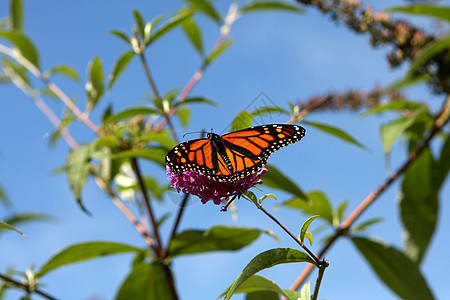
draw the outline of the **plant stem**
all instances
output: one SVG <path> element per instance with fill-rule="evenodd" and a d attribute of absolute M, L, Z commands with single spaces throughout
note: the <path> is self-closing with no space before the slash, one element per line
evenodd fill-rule
<path fill-rule="evenodd" d="M 188 194 L 186 193 L 183 198 L 182 202 L 179 208 L 174 224 L 172 228 L 166 251 L 166 256 L 170 255 L 169 254 L 169 252 L 170 244 L 176 233 L 177 229 L 182 217 L 186 203 L 189 198 L 190 194 Z"/>
<path fill-rule="evenodd" d="M 327 261 L 323 260 L 322 261 L 319 266 L 319 270 L 318 275 L 315 286 L 313 295 L 312 296 L 312 300 L 317 300 L 318 295 L 323 276 L 325 270 L 329 265 L 329 263 Z"/>
<path fill-rule="evenodd" d="M 90 121 L 88 117 L 81 112 L 75 104 L 71 101 L 69 97 L 62 92 L 58 87 L 47 78 L 43 74 L 40 70 L 18 52 L 11 49 L 1 44 L 0 45 L 0 52 L 16 60 L 19 64 L 23 66 L 37 78 L 44 82 L 47 86 L 74 114 L 78 119 L 84 123 L 89 128 L 96 133 L 99 133 L 98 127 Z"/>
<path fill-rule="evenodd" d="M 35 290 L 30 291 L 30 286 L 26 284 L 24 284 L 14 279 L 0 273 L 0 279 L 1 279 L 14 285 L 17 286 L 22 289 L 28 293 L 33 292 L 31 293 L 35 293 L 47 299 L 51 300 L 55 300 L 58 299 L 54 297 L 49 295 L 49 294 L 38 289 L 33 289 Z"/>
<path fill-rule="evenodd" d="M 259 203 L 258 208 L 261 210 L 269 217 L 278 225 L 289 235 L 306 251 L 315 262 L 318 267 L 320 265 L 320 261 L 319 260 L 303 243 L 294 235 L 279 221 L 272 215 L 262 207 Z"/>
<path fill-rule="evenodd" d="M 399 176 L 405 172 L 408 168 L 421 154 L 429 145 L 432 139 L 440 132 L 444 125 L 448 123 L 450 119 L 449 117 L 450 111 L 450 96 L 448 96 L 435 120 L 433 127 L 426 138 L 417 146 L 415 150 L 410 153 L 408 159 L 377 188 L 364 198 L 360 203 L 347 217 L 341 224 L 339 228 L 333 236 L 321 250 L 318 255 L 320 259 L 336 241 L 341 236 L 348 231 L 350 227 L 355 221 L 366 210 Z M 311 265 L 307 265 L 290 287 L 291 290 L 297 290 L 309 274 L 314 267 Z"/>
<path fill-rule="evenodd" d="M 138 183 L 140 187 L 144 199 L 145 207 L 146 205 L 148 215 L 150 219 L 152 225 L 155 238 L 157 242 L 157 247 L 158 251 L 156 255 L 161 258 L 165 257 L 165 252 L 162 246 L 157 223 L 153 213 L 153 211 L 147 191 L 146 185 L 145 184 L 136 157 L 131 159 L 132 166 L 138 179 Z"/>

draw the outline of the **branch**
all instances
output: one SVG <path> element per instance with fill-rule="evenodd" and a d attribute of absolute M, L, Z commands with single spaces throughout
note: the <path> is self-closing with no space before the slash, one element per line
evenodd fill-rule
<path fill-rule="evenodd" d="M 30 286 L 28 284 L 24 284 L 14 279 L 0 273 L 0 279 L 4 279 L 3 280 L 24 290 L 25 292 L 30 293 L 30 292 L 38 294 L 43 297 L 50 300 L 55 300 L 58 299 L 54 297 L 49 295 L 49 294 L 39 289 L 34 289 L 32 290 Z"/>
<path fill-rule="evenodd" d="M 377 200 L 382 193 L 402 174 L 408 169 L 408 168 L 420 155 L 429 145 L 432 139 L 440 132 L 444 125 L 448 123 L 450 112 L 450 96 L 448 96 L 436 118 L 433 126 L 428 135 L 416 149 L 410 153 L 407 161 L 402 164 L 399 168 L 382 182 L 382 184 L 363 199 L 359 205 L 353 210 L 341 224 L 339 228 L 333 236 L 323 248 L 319 251 L 318 258 L 320 259 L 336 241 L 340 237 L 346 233 L 358 217 L 362 215 L 369 206 Z M 302 272 L 290 287 L 291 290 L 297 290 L 312 270 L 313 266 L 314 265 L 308 264 Z"/>

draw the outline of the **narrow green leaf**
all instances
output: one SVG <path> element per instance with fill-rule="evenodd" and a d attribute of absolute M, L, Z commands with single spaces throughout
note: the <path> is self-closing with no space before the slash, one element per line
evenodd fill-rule
<path fill-rule="evenodd" d="M 64 75 L 72 79 L 77 82 L 80 81 L 80 77 L 76 70 L 69 65 L 63 64 L 59 64 L 61 65 L 58 65 L 45 72 L 45 76 L 48 77 L 54 74 L 59 74 Z"/>
<path fill-rule="evenodd" d="M 220 24 L 222 19 L 220 15 L 209 0 L 184 0 L 187 2 L 195 9 L 199 10 L 207 16 L 208 16 L 217 23 Z"/>
<path fill-rule="evenodd" d="M 278 113 L 278 115 L 284 114 L 285 115 L 289 115 L 289 112 L 286 110 L 280 107 L 274 106 L 263 106 L 265 107 L 258 108 L 251 112 L 251 114 L 253 117 L 263 115 L 270 115 L 276 113 Z"/>
<path fill-rule="evenodd" d="M 275 198 L 273 199 L 277 200 L 277 197 L 273 194 L 267 194 L 259 198 L 259 204 L 262 204 L 263 201 L 268 198 Z"/>
<path fill-rule="evenodd" d="M 311 246 L 312 244 L 313 246 L 313 236 L 311 232 L 306 232 L 305 234 L 305 238 L 308 239 L 308 240 Z"/>
<path fill-rule="evenodd" d="M 273 11 L 277 10 L 282 11 L 298 13 L 303 13 L 304 11 L 299 5 L 291 4 L 286 2 L 274 1 L 257 1 L 255 2 L 251 2 L 241 7 L 240 11 L 243 13 L 255 12 L 268 11 Z"/>
<path fill-rule="evenodd" d="M 89 171 L 90 162 L 91 154 L 91 145 L 84 145 L 80 147 L 71 151 L 68 156 L 66 163 L 65 169 L 70 187 L 80 208 L 85 212 L 87 211 L 82 202 L 81 197 L 81 193 L 85 185 Z"/>
<path fill-rule="evenodd" d="M 10 204 L 10 202 L 6 194 L 6 193 L 1 185 L 0 186 L 0 202 L 5 206 L 9 206 Z"/>
<path fill-rule="evenodd" d="M 359 251 L 364 257 L 381 280 L 402 299 L 435 299 L 420 271 L 418 265 L 412 261 L 402 252 L 387 244 L 370 239 L 358 237 L 353 237 L 352 241 Z"/>
<path fill-rule="evenodd" d="M 149 40 L 147 46 L 154 42 L 161 37 L 182 24 L 185 20 L 193 15 L 193 12 L 183 12 L 173 17 L 166 22 L 157 29 L 152 31 L 153 33 L 151 35 Z"/>
<path fill-rule="evenodd" d="M 142 158 L 153 161 L 157 163 L 162 166 L 165 166 L 165 156 L 167 153 L 167 149 L 162 148 L 150 147 L 152 148 L 136 149 L 128 150 L 113 154 L 111 157 L 113 159 L 136 158 Z"/>
<path fill-rule="evenodd" d="M 23 214 L 19 214 L 8 217 L 5 221 L 7 223 L 11 225 L 16 224 L 21 224 L 31 222 L 53 222 L 57 219 L 53 216 L 48 214 L 36 213 L 21 213 Z"/>
<path fill-rule="evenodd" d="M 217 106 L 218 104 L 215 102 L 207 98 L 203 97 L 189 97 L 191 98 L 187 98 L 182 101 L 179 101 L 174 104 L 174 107 L 179 107 L 183 105 L 198 103 L 208 104 L 213 106 Z"/>
<path fill-rule="evenodd" d="M 186 34 L 186 35 L 191 43 L 202 57 L 204 53 L 203 44 L 201 32 L 197 24 L 194 19 L 191 17 L 186 19 L 183 23 L 183 28 Z"/>
<path fill-rule="evenodd" d="M 169 251 L 172 256 L 217 251 L 231 251 L 238 250 L 250 244 L 258 238 L 262 232 L 262 231 L 258 229 L 221 226 L 215 226 L 206 231 L 200 230 L 188 230 L 176 235 L 171 242 L 169 247 Z"/>
<path fill-rule="evenodd" d="M 134 57 L 135 56 L 135 52 L 131 51 L 127 51 L 118 58 L 113 67 L 108 79 L 108 89 L 110 90 L 120 75 L 129 63 Z"/>
<path fill-rule="evenodd" d="M 239 112 L 239 113 L 233 120 L 231 126 L 231 131 L 236 131 L 250 127 L 251 127 L 252 123 L 252 118 L 251 114 L 244 110 L 244 111 Z"/>
<path fill-rule="evenodd" d="M 443 38 L 436 40 L 430 43 L 420 51 L 420 52 L 414 59 L 411 64 L 407 74 L 407 78 L 411 78 L 416 70 L 424 64 L 431 58 L 441 52 L 449 48 L 450 48 L 450 36 L 448 36 Z"/>
<path fill-rule="evenodd" d="M 149 264 L 141 262 L 134 265 L 130 273 L 122 284 L 115 298 L 117 300 L 127 300 L 132 299 L 147 300 L 168 299 L 172 299 L 171 295 L 171 291 L 169 287 L 169 280 L 173 280 L 171 278 L 167 278 L 167 274 L 161 265 L 155 263 Z M 167 268 L 167 272 L 171 272 L 169 268 Z"/>
<path fill-rule="evenodd" d="M 312 221 L 318 217 L 319 217 L 319 215 L 316 215 L 309 217 L 303 224 L 300 231 L 299 240 L 303 243 L 304 243 L 304 239 L 306 234 L 308 230 L 310 225 L 311 225 Z"/>
<path fill-rule="evenodd" d="M 321 123 L 308 121 L 303 122 L 307 124 L 325 132 L 338 138 L 344 141 L 355 145 L 363 149 L 366 149 L 366 147 L 344 131 L 343 130 L 336 127 Z"/>
<path fill-rule="evenodd" d="M 396 101 L 385 103 L 387 104 L 382 104 L 371 108 L 361 114 L 360 117 L 365 117 L 374 114 L 379 114 L 384 112 L 399 111 L 414 111 L 420 108 L 423 105 L 416 102 L 409 101 L 403 100 L 399 100 L 401 101 Z"/>
<path fill-rule="evenodd" d="M 278 294 L 274 292 L 268 291 L 258 291 L 256 292 L 248 293 L 245 298 L 245 300 L 262 300 L 260 299 L 269 300 L 279 300 L 280 298 Z"/>
<path fill-rule="evenodd" d="M 227 40 L 221 44 L 216 48 L 212 50 L 212 51 L 208 56 L 204 62 L 203 68 L 205 68 L 215 60 L 224 52 L 233 44 L 233 41 L 231 40 Z"/>
<path fill-rule="evenodd" d="M 258 200 L 258 199 L 255 194 L 251 191 L 247 191 L 243 194 L 243 198 L 247 200 L 248 200 L 253 203 L 258 207 L 259 207 Z"/>
<path fill-rule="evenodd" d="M 0 31 L 0 37 L 5 39 L 12 43 L 19 51 L 21 55 L 25 58 L 31 63 L 39 69 L 39 57 L 38 52 L 32 41 L 28 37 L 21 33 L 17 31 Z"/>
<path fill-rule="evenodd" d="M 86 90 L 88 102 L 91 110 L 97 104 L 99 100 L 102 96 L 104 91 L 104 83 L 103 70 L 101 60 L 98 56 L 90 61 L 88 68 L 88 81 L 86 84 Z"/>
<path fill-rule="evenodd" d="M 10 14 L 11 26 L 13 30 L 22 31 L 23 27 L 23 8 L 22 1 L 20 0 L 11 0 L 10 3 Z"/>
<path fill-rule="evenodd" d="M 400 118 L 388 123 L 384 124 L 380 128 L 380 133 L 383 146 L 385 153 L 389 153 L 394 143 L 401 134 L 412 125 L 416 120 L 412 117 L 407 117 L 403 118 Z"/>
<path fill-rule="evenodd" d="M 403 179 L 399 196 L 399 204 L 401 217 L 404 229 L 405 249 L 405 253 L 415 262 L 420 263 L 428 247 L 436 226 L 438 215 L 438 194 L 439 190 L 435 189 L 433 178 L 433 166 L 434 164 L 433 157 L 429 149 L 426 149 L 412 164 L 406 171 Z"/>
<path fill-rule="evenodd" d="M 129 37 L 124 33 L 120 31 L 116 30 L 111 30 L 110 33 L 116 36 L 127 43 L 127 44 L 131 46 L 131 42 Z"/>
<path fill-rule="evenodd" d="M 288 192 L 289 193 L 298 197 L 305 199 L 307 198 L 305 194 L 297 184 L 290 179 L 277 168 L 273 165 L 268 164 L 270 165 L 266 165 L 268 172 L 262 175 L 263 183 L 265 185 Z"/>
<path fill-rule="evenodd" d="M 275 282 L 262 276 L 258 275 L 253 275 L 244 282 L 235 292 L 235 294 L 239 293 L 243 293 L 266 292 L 273 292 L 277 294 L 285 296 L 288 300 L 296 300 L 299 298 L 294 295 L 288 293 L 284 290 Z M 229 289 L 222 293 L 219 297 L 224 297 L 227 293 Z M 299 297 L 299 292 L 295 292 L 296 295 L 297 293 Z"/>
<path fill-rule="evenodd" d="M 28 237 L 21 231 L 14 227 L 9 224 L 2 221 L 0 221 L 0 231 L 3 230 L 10 230 L 18 232 L 20 234 L 26 238 Z"/>
<path fill-rule="evenodd" d="M 450 7 L 443 6 L 420 4 L 412 5 L 404 7 L 393 7 L 388 10 L 394 12 L 399 12 L 416 15 L 423 16 L 427 16 L 439 18 L 446 21 L 450 21 Z"/>
<path fill-rule="evenodd" d="M 325 194 L 320 191 L 313 191 L 306 194 L 306 198 L 302 198 L 296 197 L 290 200 L 286 201 L 281 204 L 283 206 L 290 207 L 302 210 L 304 214 L 315 215 L 319 215 L 323 219 L 327 221 L 331 224 L 333 224 L 333 214 L 331 205 L 328 199 Z"/>
<path fill-rule="evenodd" d="M 49 259 L 40 269 L 37 273 L 37 277 L 41 277 L 51 271 L 63 266 L 96 258 L 114 254 L 126 253 L 133 252 L 138 253 L 143 252 L 143 250 L 130 245 L 113 242 L 96 241 L 92 242 L 86 242 L 72 245 L 59 252 Z"/>
<path fill-rule="evenodd" d="M 134 107 L 126 109 L 116 114 L 110 116 L 103 122 L 103 126 L 113 123 L 115 123 L 119 121 L 140 115 L 145 115 L 156 114 L 158 113 L 155 108 L 150 107 L 146 106 L 136 106 L 138 107 Z"/>
<path fill-rule="evenodd" d="M 311 292 L 310 290 L 311 286 L 311 282 L 307 282 L 309 283 L 306 283 L 302 286 L 301 291 L 300 300 L 311 300 Z"/>
<path fill-rule="evenodd" d="M 145 23 L 144 19 L 138 10 L 134 9 L 136 10 L 133 10 L 133 14 L 135 18 L 137 26 L 138 31 L 140 34 L 142 39 L 144 39 L 145 35 Z"/>
<path fill-rule="evenodd" d="M 258 272 L 264 269 L 272 267 L 276 265 L 285 263 L 304 262 L 315 264 L 315 262 L 305 253 L 301 251 L 296 249 L 286 248 L 279 248 L 275 249 L 272 249 L 259 254 L 251 260 L 230 288 L 224 300 L 229 300 L 239 287 L 248 279 L 254 275 Z"/>
<path fill-rule="evenodd" d="M 351 234 L 367 230 L 369 227 L 375 224 L 379 223 L 383 221 L 383 218 L 379 217 L 381 218 L 373 218 L 361 223 L 357 225 L 352 227 L 350 231 Z"/>

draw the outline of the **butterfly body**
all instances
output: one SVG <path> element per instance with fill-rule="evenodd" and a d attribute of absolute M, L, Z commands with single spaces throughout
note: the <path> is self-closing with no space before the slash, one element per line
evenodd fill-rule
<path fill-rule="evenodd" d="M 188 171 L 192 171 L 201 173 L 213 180 L 221 182 L 235 182 L 241 178 L 245 177 L 260 171 L 262 167 L 266 164 L 267 160 L 272 153 L 285 146 L 298 141 L 305 136 L 305 129 L 298 125 L 282 124 L 284 125 L 273 124 L 252 127 L 245 129 L 229 133 L 222 136 L 214 133 L 208 133 L 207 138 L 193 140 L 182 143 L 173 148 L 166 156 L 166 165 L 175 173 L 182 173 Z"/>

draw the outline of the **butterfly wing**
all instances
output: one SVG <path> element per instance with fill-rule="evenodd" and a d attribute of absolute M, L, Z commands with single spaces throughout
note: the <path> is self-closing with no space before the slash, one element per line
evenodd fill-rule
<path fill-rule="evenodd" d="M 253 127 L 229 133 L 222 136 L 222 141 L 225 146 L 227 154 L 232 166 L 232 172 L 229 176 L 235 180 L 257 172 L 265 165 L 270 155 L 279 149 L 283 147 L 296 142 L 303 138 L 306 132 L 302 126 L 286 124 L 280 125 L 276 124 Z"/>
<path fill-rule="evenodd" d="M 173 148 L 166 156 L 166 165 L 175 173 L 181 173 L 187 171 L 196 171 L 208 176 L 215 174 L 219 168 L 218 166 L 217 151 L 215 147 L 213 147 L 211 141 L 206 138 L 188 141 L 180 144 Z"/>

